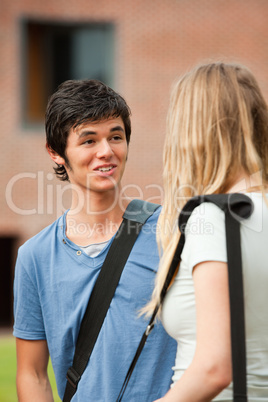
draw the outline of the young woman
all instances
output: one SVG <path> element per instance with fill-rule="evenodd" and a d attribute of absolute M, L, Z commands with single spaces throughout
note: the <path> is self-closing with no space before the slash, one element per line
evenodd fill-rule
<path fill-rule="evenodd" d="M 252 216 L 241 224 L 241 239 L 245 304 L 247 364 L 247 380 L 249 401 L 268 401 L 268 204 L 266 197 L 268 181 L 268 108 L 254 76 L 243 66 L 220 63 L 214 63 L 199 66 L 181 78 L 173 90 L 168 117 L 168 126 L 164 152 L 164 176 L 165 198 L 160 220 L 160 241 L 163 253 L 151 303 L 145 307 L 149 313 L 156 304 L 180 235 L 177 226 L 178 214 L 189 198 L 195 195 L 221 193 L 242 192 L 251 197 L 255 208 Z M 224 218 L 224 213 L 213 204 L 205 203 L 195 209 L 187 223 L 185 245 L 178 271 L 164 301 L 161 313 L 161 319 L 166 330 L 178 343 L 172 387 L 164 397 L 158 400 L 163 402 L 226 401 L 232 401 L 232 380 L 228 278 Z"/>

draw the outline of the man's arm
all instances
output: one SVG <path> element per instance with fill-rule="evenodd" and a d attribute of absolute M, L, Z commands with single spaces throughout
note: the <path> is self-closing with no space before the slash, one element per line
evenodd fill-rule
<path fill-rule="evenodd" d="M 53 402 L 53 396 L 51 386 L 48 377 L 47 370 L 49 354 L 46 340 L 25 340 L 16 338 L 17 362 L 17 390 L 19 402 L 29 402 L 33 401 L 44 402 Z"/>

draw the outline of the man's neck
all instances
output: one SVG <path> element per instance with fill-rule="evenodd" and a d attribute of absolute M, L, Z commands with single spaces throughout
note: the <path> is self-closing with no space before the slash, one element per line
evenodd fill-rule
<path fill-rule="evenodd" d="M 66 219 L 66 236 L 77 245 L 84 246 L 94 243 L 99 243 L 110 239 L 117 231 L 122 221 L 122 217 L 129 202 L 126 200 L 116 200 L 114 196 L 110 196 L 110 194 L 92 194 L 86 199 L 84 204 L 79 205 L 77 197 L 73 197 L 72 204 Z"/>

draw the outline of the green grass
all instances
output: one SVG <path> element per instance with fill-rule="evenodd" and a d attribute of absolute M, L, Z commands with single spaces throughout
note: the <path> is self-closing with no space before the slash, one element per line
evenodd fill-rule
<path fill-rule="evenodd" d="M 3 337 L 0 337 L 0 402 L 17 402 L 16 385 L 16 360 L 15 339 L 11 336 L 7 336 Z M 54 399 L 55 402 L 60 402 L 60 399 L 57 393 L 56 384 L 54 375 L 51 363 L 49 363 L 48 371 L 51 385 L 52 387 Z"/>

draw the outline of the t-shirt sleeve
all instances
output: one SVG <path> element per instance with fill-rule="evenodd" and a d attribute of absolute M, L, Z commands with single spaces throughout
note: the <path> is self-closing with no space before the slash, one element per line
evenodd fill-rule
<path fill-rule="evenodd" d="M 19 249 L 18 257 L 16 262 L 14 284 L 14 320 L 13 335 L 18 338 L 30 340 L 37 340 L 46 339 L 42 313 L 38 288 L 36 280 L 34 276 L 34 265 L 30 258 L 27 258 L 27 255 L 22 256 Z"/>
<path fill-rule="evenodd" d="M 185 245 L 182 254 L 182 262 L 185 267 L 186 265 L 191 272 L 198 263 L 208 261 L 214 261 L 227 262 L 226 242 L 225 233 L 225 219 L 224 212 L 215 205 L 211 203 L 204 203 L 194 209 L 189 219 L 185 229 Z"/>

